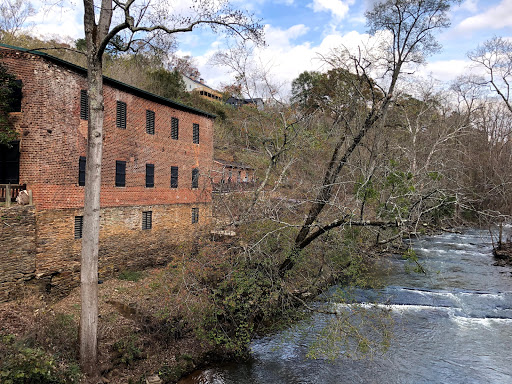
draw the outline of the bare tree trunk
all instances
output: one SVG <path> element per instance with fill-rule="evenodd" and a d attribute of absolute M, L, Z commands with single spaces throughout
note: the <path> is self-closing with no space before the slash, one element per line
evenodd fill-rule
<path fill-rule="evenodd" d="M 101 170 L 103 143 L 103 122 L 104 114 L 102 58 L 105 47 L 108 42 L 108 35 L 112 17 L 112 0 L 103 0 L 99 20 L 96 24 L 95 6 L 93 0 L 84 0 L 84 27 L 87 46 L 87 63 L 88 73 L 87 78 L 89 105 L 88 138 L 84 206 L 84 222 L 81 257 L 81 299 L 80 336 L 80 365 L 89 382 L 95 382 L 99 375 L 97 363 L 98 294 L 98 262 L 99 246 Z"/>
<path fill-rule="evenodd" d="M 80 360 L 82 371 L 86 374 L 88 382 L 95 382 L 98 376 L 97 365 L 98 287 L 98 267 L 101 169 L 103 134 L 103 120 L 104 114 L 102 56 L 108 44 L 113 43 L 120 51 L 127 51 L 133 42 L 133 34 L 138 33 L 142 36 L 147 35 L 149 41 L 160 32 L 170 34 L 192 31 L 195 26 L 205 24 L 217 27 L 221 26 L 245 39 L 253 39 L 257 42 L 262 41 L 262 27 L 242 11 L 230 9 L 228 1 L 215 4 L 207 0 L 195 0 L 194 10 L 198 13 L 193 17 L 176 15 L 169 13 L 165 19 L 171 24 L 176 23 L 177 28 L 170 28 L 163 24 L 156 23 L 153 17 L 144 17 L 149 5 L 145 4 L 133 5 L 137 0 L 130 0 L 123 2 L 108 0 L 94 0 L 83 0 L 84 10 L 84 28 L 87 47 L 88 85 L 88 93 L 90 109 L 88 125 L 88 142 L 84 207 L 84 222 L 81 261 L 81 299 L 82 303 L 80 325 Z M 116 35 L 125 30 L 131 31 L 131 37 L 120 45 L 111 41 Z M 111 28 L 114 6 L 119 12 L 120 22 Z"/>
<path fill-rule="evenodd" d="M 331 200 L 332 196 L 333 187 L 337 180 L 338 176 L 346 164 L 351 155 L 360 144 L 368 131 L 373 128 L 386 112 L 391 100 L 391 96 L 395 86 L 400 69 L 400 65 L 397 65 L 396 74 L 393 76 L 389 91 L 378 107 L 372 109 L 368 114 L 357 135 L 351 139 L 352 141 L 342 154 L 338 154 L 346 139 L 344 136 L 335 147 L 330 161 L 324 177 L 323 183 L 317 196 L 311 207 L 305 220 L 301 227 L 295 240 L 295 250 L 279 265 L 279 274 L 282 278 L 287 271 L 291 270 L 295 264 L 294 258 L 297 252 L 303 249 L 310 244 L 312 240 L 318 237 L 318 233 L 310 235 L 313 224 L 315 223 L 328 202 Z"/>
<path fill-rule="evenodd" d="M 84 222 L 81 257 L 81 306 L 80 329 L 80 362 L 82 370 L 87 376 L 89 380 L 94 380 L 99 374 L 97 367 L 97 339 L 98 317 L 98 269 L 99 235 L 101 172 L 101 167 L 103 143 L 103 119 L 104 115 L 103 94 L 102 61 L 97 52 L 97 33 L 86 33 L 89 48 L 87 57 L 88 65 L 88 93 L 90 110 L 88 124 L 88 141 L 84 206 Z M 88 20 L 86 11 L 85 22 L 85 28 L 97 29 L 94 23 L 94 19 Z"/>

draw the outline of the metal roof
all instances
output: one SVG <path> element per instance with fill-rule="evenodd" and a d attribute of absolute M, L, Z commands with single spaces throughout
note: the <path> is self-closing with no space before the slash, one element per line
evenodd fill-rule
<path fill-rule="evenodd" d="M 232 162 L 227 161 L 220 159 L 214 159 L 213 161 L 218 163 L 226 167 L 233 168 L 240 168 L 245 169 L 254 170 L 254 168 L 248 166 L 242 163 Z"/>
<path fill-rule="evenodd" d="M 192 113 L 210 118 L 215 119 L 216 115 L 194 108 L 167 98 L 162 97 L 127 84 L 106 76 L 103 76 L 104 83 L 119 89 L 136 95 L 152 101 L 172 107 L 176 109 Z M 58 64 L 69 68 L 77 72 L 87 76 L 87 69 L 77 65 L 40 51 L 18 47 L 0 43 L 0 47 L 16 50 L 36 55 L 52 61 Z"/>

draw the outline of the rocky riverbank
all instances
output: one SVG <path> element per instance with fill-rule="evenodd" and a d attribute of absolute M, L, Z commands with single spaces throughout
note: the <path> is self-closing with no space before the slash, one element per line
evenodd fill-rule
<path fill-rule="evenodd" d="M 495 265 L 502 266 L 511 265 L 512 267 L 512 244 L 511 240 L 506 242 L 502 242 L 497 245 L 493 250 L 493 254 L 496 260 L 497 260 L 495 264 Z"/>

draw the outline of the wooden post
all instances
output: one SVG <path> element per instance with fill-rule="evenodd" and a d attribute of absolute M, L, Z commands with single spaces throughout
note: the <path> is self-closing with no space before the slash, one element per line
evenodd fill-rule
<path fill-rule="evenodd" d="M 502 236 L 503 228 L 503 224 L 504 223 L 500 222 L 499 227 L 499 236 L 498 245 L 498 249 L 501 249 L 502 247 Z"/>
<path fill-rule="evenodd" d="M 33 204 L 33 195 L 32 190 L 28 190 L 29 201 L 29 205 L 32 206 Z"/>
<path fill-rule="evenodd" d="M 10 184 L 7 184 L 6 186 L 5 199 L 6 203 L 6 207 L 9 208 L 11 205 L 11 188 Z"/>

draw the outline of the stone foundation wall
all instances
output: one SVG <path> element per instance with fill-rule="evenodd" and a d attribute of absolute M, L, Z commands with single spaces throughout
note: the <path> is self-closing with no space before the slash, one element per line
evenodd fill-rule
<path fill-rule="evenodd" d="M 28 280 L 38 291 L 56 296 L 67 293 L 71 289 L 79 285 L 80 277 L 80 265 L 81 239 L 75 239 L 75 216 L 83 216 L 82 209 L 68 209 L 35 211 L 33 207 L 14 207 L 1 210 L 0 237 L 0 301 L 6 301 L 15 298 L 14 292 Z M 211 222 L 211 204 L 195 203 L 164 205 L 107 208 L 101 209 L 99 259 L 99 279 L 115 275 L 124 270 L 136 270 L 169 263 L 176 254 L 176 247 L 187 241 L 191 241 L 208 228 Z M 142 230 L 142 211 L 152 211 L 152 229 Z M 197 223 L 192 223 L 192 208 L 199 208 L 199 219 Z"/>
<path fill-rule="evenodd" d="M 36 219 L 34 207 L 18 206 L 14 206 L 9 208 L 0 207 L 0 302 L 11 300 L 21 296 L 27 281 L 34 279 L 36 268 Z"/>

